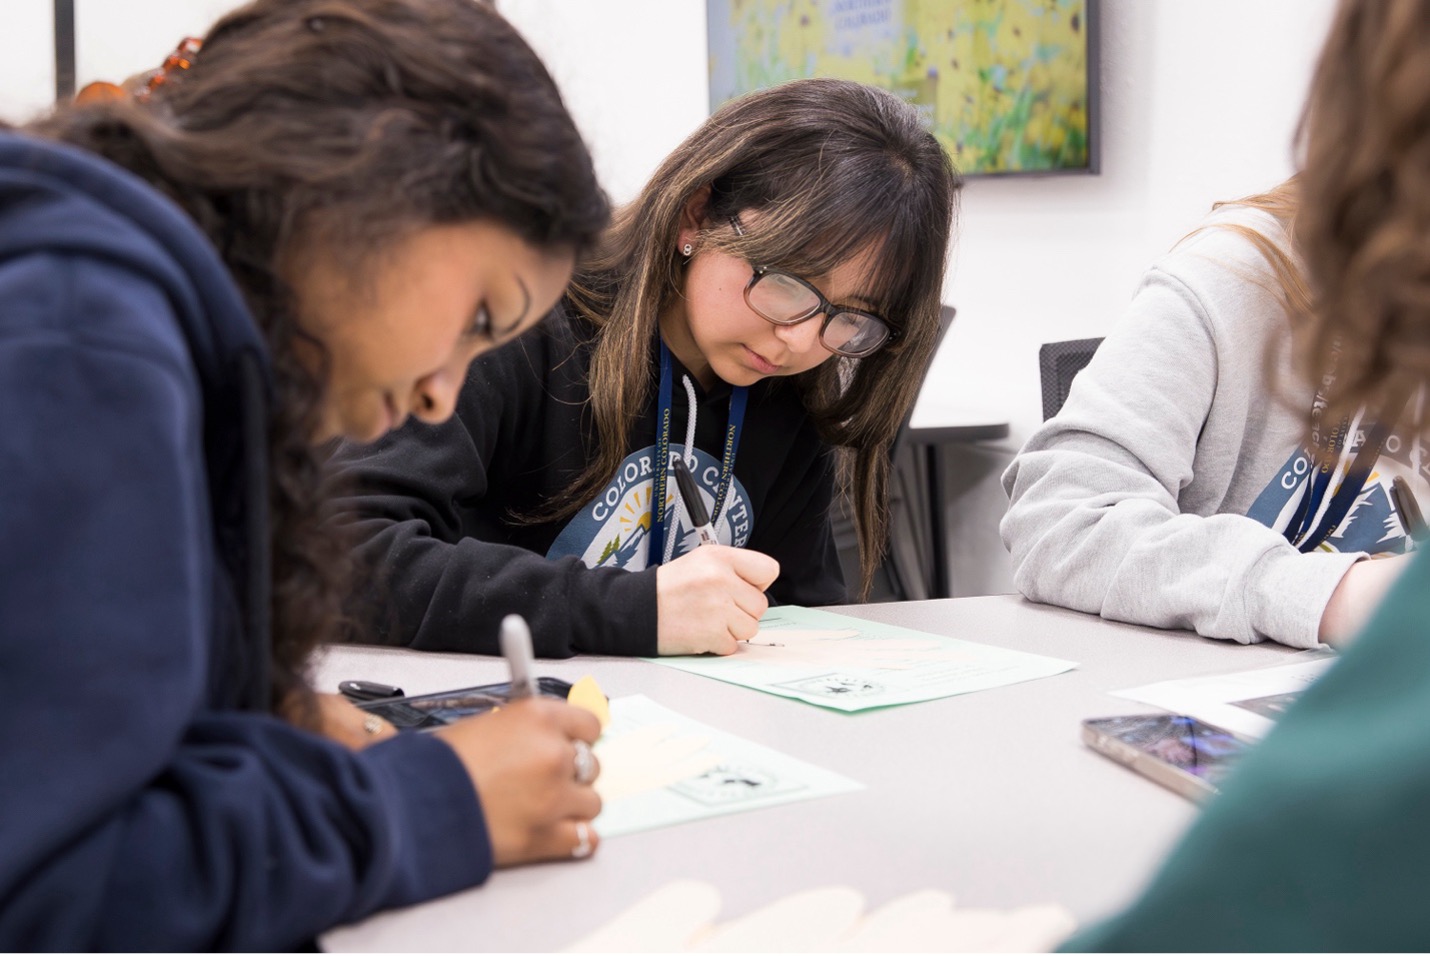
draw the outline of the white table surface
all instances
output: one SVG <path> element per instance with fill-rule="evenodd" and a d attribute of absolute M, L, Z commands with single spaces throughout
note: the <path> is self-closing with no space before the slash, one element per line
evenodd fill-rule
<path fill-rule="evenodd" d="M 537 671 L 570 680 L 592 673 L 610 697 L 641 693 L 681 713 L 859 780 L 866 790 L 610 839 L 591 860 L 500 870 L 483 887 L 333 931 L 321 940 L 326 950 L 450 950 L 544 951 L 561 949 L 668 882 L 685 878 L 711 882 L 724 896 L 723 922 L 795 891 L 841 883 L 861 891 L 870 909 L 913 891 L 932 888 L 951 892 L 962 905 L 1003 908 L 1036 903 L 1063 903 L 1085 924 L 1128 901 L 1195 814 L 1193 804 L 1082 746 L 1079 735 L 1083 718 L 1146 711 L 1147 706 L 1109 696 L 1108 692 L 1156 681 L 1278 664 L 1293 650 L 1275 645 L 1244 646 L 1102 621 L 1095 617 L 1000 596 L 842 608 L 843 613 L 1079 662 L 1078 669 L 1059 676 L 957 697 L 848 715 L 636 660 L 592 657 L 539 662 Z M 501 680 L 507 675 L 501 659 L 370 647 L 337 647 L 326 652 L 315 673 L 318 689 L 333 690 L 342 679 L 372 679 L 402 686 L 408 695 Z"/>

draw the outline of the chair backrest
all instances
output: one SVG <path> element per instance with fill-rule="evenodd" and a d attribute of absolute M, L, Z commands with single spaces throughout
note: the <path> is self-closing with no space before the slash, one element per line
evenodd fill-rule
<path fill-rule="evenodd" d="M 1068 396 L 1073 379 L 1088 363 L 1103 339 L 1093 338 L 1046 343 L 1040 348 L 1039 355 L 1043 416 L 1045 421 L 1057 414 Z"/>

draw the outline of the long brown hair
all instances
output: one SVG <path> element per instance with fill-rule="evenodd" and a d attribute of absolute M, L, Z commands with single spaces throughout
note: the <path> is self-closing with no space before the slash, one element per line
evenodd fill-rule
<path fill-rule="evenodd" d="M 1300 350 L 1301 360 L 1315 382 L 1331 376 L 1326 413 L 1331 420 L 1354 413 L 1362 404 L 1376 410 L 1430 382 L 1430 4 L 1420 0 L 1342 0 L 1316 69 L 1298 137 L 1303 157 L 1303 206 L 1299 219 L 1300 243 L 1318 294 Z"/>
<path fill-rule="evenodd" d="M 341 609 L 351 569 L 348 542 L 326 521 L 327 474 L 313 445 L 325 375 L 314 375 L 297 359 L 297 344 L 322 349 L 305 331 L 278 265 L 299 246 L 318 244 L 361 278 L 363 263 L 395 238 L 427 225 L 492 219 L 541 249 L 579 249 L 593 241 L 609 217 L 588 154 L 549 75 L 519 35 L 486 5 L 466 0 L 258 0 L 218 21 L 189 70 L 170 76 L 144 103 L 113 102 L 61 110 L 31 130 L 90 149 L 133 171 L 178 202 L 207 234 L 231 270 L 272 349 L 277 400 L 270 428 L 273 657 L 275 705 L 306 694 L 304 671 L 312 647 L 350 633 Z"/>
<path fill-rule="evenodd" d="M 1276 219 L 1285 235 L 1284 241 L 1268 235 L 1252 226 L 1237 222 L 1218 222 L 1202 226 L 1189 233 L 1184 240 L 1212 228 L 1232 232 L 1245 240 L 1263 257 L 1271 271 L 1276 287 L 1268 289 L 1280 298 L 1289 315 L 1296 321 L 1309 312 L 1312 302 L 1312 292 L 1299 258 L 1296 237 L 1296 224 L 1300 201 L 1299 179 L 1294 176 L 1264 192 L 1232 200 L 1218 201 L 1212 205 L 1213 212 L 1231 208 L 1249 208 L 1258 210 Z"/>
<path fill-rule="evenodd" d="M 834 358 L 792 380 L 823 440 L 841 450 L 841 479 L 853 498 L 863 576 L 860 593 L 866 594 L 887 539 L 889 446 L 914 400 L 937 333 L 941 291 L 961 182 L 945 152 L 922 125 L 915 109 L 890 93 L 843 80 L 799 80 L 749 95 L 722 107 L 662 163 L 636 200 L 618 211 L 597 255 L 574 281 L 569 298 L 577 313 L 598 328 L 590 372 L 591 410 L 599 438 L 599 451 L 570 489 L 550 505 L 542 517 L 554 518 L 575 512 L 604 485 L 626 454 L 630 432 L 649 399 L 653 387 L 648 364 L 631 358 L 648 355 L 660 312 L 684 287 L 677 244 L 681 215 L 689 199 L 705 186 L 711 190 L 701 245 L 802 275 L 823 275 L 867 248 L 875 249 L 871 293 L 899 337 L 874 355 L 860 359 Z M 748 236 L 736 236 L 728 217 L 758 210 L 760 229 Z"/>
<path fill-rule="evenodd" d="M 1184 242 L 1211 229 L 1229 232 L 1241 238 L 1261 256 L 1270 275 L 1259 270 L 1243 270 L 1238 266 L 1227 264 L 1244 280 L 1260 286 L 1280 302 L 1290 328 L 1294 329 L 1305 323 L 1313 304 L 1313 294 L 1297 243 L 1297 220 L 1301 202 L 1299 176 L 1293 177 L 1261 193 L 1213 203 L 1212 212 L 1238 208 L 1248 208 L 1262 212 L 1276 221 L 1280 234 L 1238 220 L 1215 220 L 1197 227 L 1179 241 Z M 1262 357 L 1262 368 L 1272 396 L 1290 408 L 1301 411 L 1299 403 L 1304 402 L 1299 379 L 1288 380 L 1281 363 L 1282 351 L 1272 346 Z"/>

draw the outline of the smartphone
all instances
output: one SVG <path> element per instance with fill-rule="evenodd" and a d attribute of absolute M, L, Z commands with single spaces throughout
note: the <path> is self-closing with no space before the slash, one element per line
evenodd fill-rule
<path fill-rule="evenodd" d="M 378 700 L 355 701 L 356 707 L 386 719 L 400 731 L 430 731 L 466 717 L 486 712 L 510 702 L 510 683 L 504 682 L 410 697 L 396 696 Z M 537 683 L 539 692 L 543 695 L 565 700 L 571 688 L 570 683 L 551 677 L 539 677 Z"/>
<path fill-rule="evenodd" d="M 1165 714 L 1152 714 L 1083 720 L 1083 740 L 1089 747 L 1127 766 L 1184 796 L 1199 801 L 1219 792 L 1219 787 L 1247 748 L 1247 743 L 1225 730 L 1188 716 Z"/>

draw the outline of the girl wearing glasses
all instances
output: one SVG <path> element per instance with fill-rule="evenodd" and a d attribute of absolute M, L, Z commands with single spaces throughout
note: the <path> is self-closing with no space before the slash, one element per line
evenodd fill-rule
<path fill-rule="evenodd" d="M 959 178 L 911 106 L 890 94 L 840 80 L 795 81 L 727 104 L 666 159 L 636 200 L 624 208 L 560 306 L 538 331 L 476 363 L 449 424 L 409 427 L 370 448 L 343 452 L 359 490 L 352 503 L 370 561 L 385 571 L 376 593 L 392 603 L 386 641 L 422 648 L 495 652 L 497 620 L 510 611 L 528 615 L 542 655 L 730 653 L 753 634 L 769 601 L 813 605 L 841 602 L 846 594 L 828 518 L 838 472 L 848 481 L 859 536 L 864 592 L 885 543 L 889 446 L 916 395 L 933 345 Z M 720 545 L 701 548 L 669 469 L 677 456 L 691 468 Z"/>
<path fill-rule="evenodd" d="M 65 109 L 22 131 L 0 131 L 0 717 L 0 950 L 276 950 L 302 948 L 332 926 L 481 883 L 495 865 L 589 854 L 598 804 L 584 747 L 599 732 L 594 716 L 554 700 L 528 701 L 424 735 L 402 734 L 358 716 L 356 733 L 375 745 L 356 750 L 330 738 L 349 729 L 305 687 L 303 671 L 313 643 L 338 637 L 346 552 L 322 524 L 326 489 L 314 444 L 337 435 L 369 440 L 409 412 L 433 423 L 450 415 L 470 359 L 535 323 L 562 293 L 577 252 L 597 237 L 608 217 L 587 153 L 549 75 L 519 36 L 486 5 L 459 0 L 260 0 L 220 20 L 194 57 L 145 97 Z"/>

